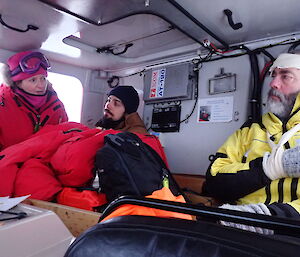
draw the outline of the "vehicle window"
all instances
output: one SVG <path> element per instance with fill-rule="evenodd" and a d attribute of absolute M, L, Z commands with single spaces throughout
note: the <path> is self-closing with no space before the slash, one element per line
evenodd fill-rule
<path fill-rule="evenodd" d="M 3 82 L 2 72 L 0 72 L 0 81 L 1 85 Z M 4 64 L 0 62 L 0 71 L 2 70 Z"/>
<path fill-rule="evenodd" d="M 81 112 L 82 100 L 83 88 L 81 82 L 77 78 L 70 76 L 55 73 L 51 72 L 48 72 L 48 79 L 52 84 L 53 89 L 56 91 L 59 98 L 63 103 L 69 118 L 69 121 L 80 122 L 81 118 Z"/>

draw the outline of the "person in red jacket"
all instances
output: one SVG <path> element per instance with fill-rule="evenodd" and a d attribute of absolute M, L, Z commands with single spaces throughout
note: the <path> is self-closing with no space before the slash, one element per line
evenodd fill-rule
<path fill-rule="evenodd" d="M 0 87 L 0 151 L 7 147 L 23 141 L 28 138 L 46 124 L 55 125 L 68 120 L 68 118 L 63 104 L 58 98 L 56 92 L 52 89 L 51 85 L 47 80 L 47 70 L 51 68 L 48 59 L 42 53 L 33 51 L 24 51 L 11 56 L 2 70 L 2 75 L 4 82 Z"/>

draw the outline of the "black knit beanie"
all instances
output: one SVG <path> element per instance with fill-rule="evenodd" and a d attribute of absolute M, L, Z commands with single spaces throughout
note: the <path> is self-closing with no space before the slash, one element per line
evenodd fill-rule
<path fill-rule="evenodd" d="M 125 107 L 125 112 L 128 114 L 135 112 L 136 112 L 139 105 L 139 97 L 137 91 L 131 86 L 117 86 L 117 87 L 113 89 L 109 92 L 108 96 L 112 95 L 115 96 L 121 100 Z"/>

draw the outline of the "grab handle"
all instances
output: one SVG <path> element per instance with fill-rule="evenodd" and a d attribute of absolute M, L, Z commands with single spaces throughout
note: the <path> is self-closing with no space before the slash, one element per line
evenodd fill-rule
<path fill-rule="evenodd" d="M 240 23 L 234 23 L 232 17 L 232 11 L 228 9 L 226 9 L 223 11 L 226 16 L 227 16 L 229 25 L 233 28 L 231 29 L 237 30 L 241 28 L 242 28 L 243 24 L 242 26 L 242 23 L 238 22 Z"/>
<path fill-rule="evenodd" d="M 35 30 L 39 29 L 39 28 L 33 25 L 27 25 L 27 29 L 23 30 L 18 28 L 13 27 L 4 22 L 3 18 L 2 20 L 2 16 L 0 13 L 0 22 L 3 26 L 7 28 L 18 32 L 22 32 L 23 33 L 28 31 L 29 30 Z"/>

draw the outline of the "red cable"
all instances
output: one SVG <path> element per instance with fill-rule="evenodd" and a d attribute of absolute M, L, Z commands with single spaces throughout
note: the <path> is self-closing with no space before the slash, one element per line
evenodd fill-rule
<path fill-rule="evenodd" d="M 260 74 L 259 78 L 261 82 L 263 81 L 264 77 L 265 74 L 267 69 L 270 69 L 268 68 L 272 65 L 272 61 L 270 61 L 266 63 L 263 68 Z"/>

